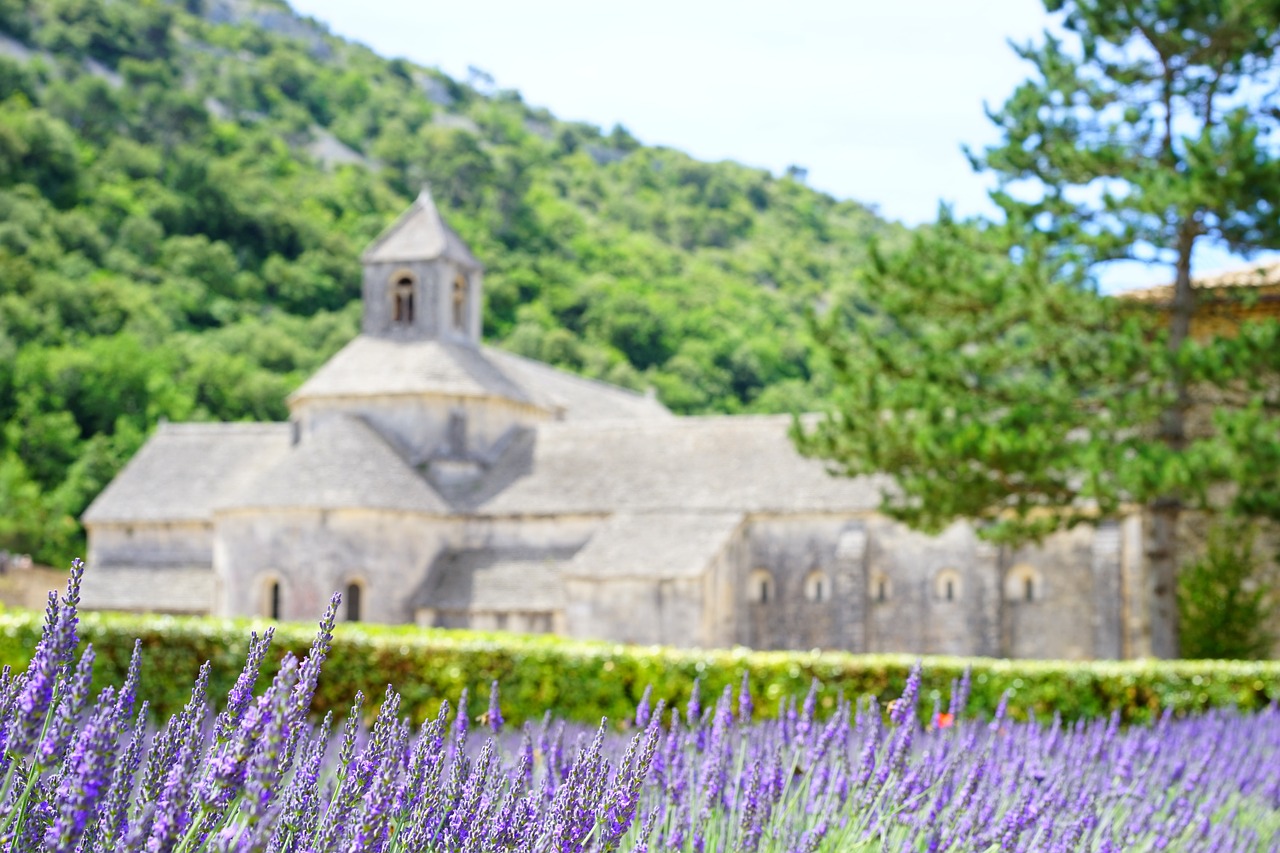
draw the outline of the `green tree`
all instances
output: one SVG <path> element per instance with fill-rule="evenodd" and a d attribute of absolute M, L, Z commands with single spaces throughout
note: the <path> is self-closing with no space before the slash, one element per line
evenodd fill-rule
<path fill-rule="evenodd" d="M 1193 340 L 1189 331 L 1198 306 L 1191 273 L 1195 249 L 1206 241 L 1244 252 L 1280 246 L 1280 224 L 1273 201 L 1280 195 L 1280 163 L 1274 142 L 1280 119 L 1272 104 L 1280 55 L 1280 3 L 1255 0 L 1045 0 L 1048 11 L 1061 13 L 1064 35 L 1016 49 L 1036 72 L 991 116 L 1003 139 L 971 159 L 999 181 L 993 197 L 1005 215 L 999 226 L 944 221 L 902 256 L 882 259 L 865 291 L 875 297 L 832 314 L 821 334 L 840 375 L 839 413 L 800 438 L 806 451 L 834 459 L 847 474 L 882 471 L 895 475 L 898 489 L 885 498 L 890 512 L 927 529 L 964 516 L 990 522 L 986 535 L 1011 541 L 1035 539 L 1054 529 L 1138 505 L 1150 514 L 1147 562 L 1152 575 L 1151 652 L 1164 658 L 1178 655 L 1176 524 L 1185 507 L 1229 509 L 1245 515 L 1280 516 L 1280 486 L 1269 463 L 1280 457 L 1280 334 L 1275 323 L 1246 323 L 1236 335 Z M 1174 283 L 1172 305 L 1146 315 L 1093 294 L 1100 265 L 1126 259 L 1169 265 Z"/>
<path fill-rule="evenodd" d="M 1273 638 L 1266 630 L 1270 588 L 1260 581 L 1260 564 L 1254 553 L 1254 532 L 1249 526 L 1238 524 L 1218 524 L 1209 531 L 1206 551 L 1200 558 L 1183 567 L 1178 582 L 1178 604 L 1181 621 L 1181 650 L 1184 657 L 1202 659 L 1266 659 L 1270 654 Z"/>

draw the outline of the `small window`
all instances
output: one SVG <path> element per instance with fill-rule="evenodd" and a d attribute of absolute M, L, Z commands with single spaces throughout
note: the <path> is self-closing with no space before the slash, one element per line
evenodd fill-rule
<path fill-rule="evenodd" d="M 453 326 L 455 330 L 464 331 L 466 326 L 467 302 L 467 281 L 464 275 L 460 274 L 454 279 L 453 288 L 452 306 L 453 316 Z"/>
<path fill-rule="evenodd" d="M 870 595 L 873 601 L 877 603 L 883 603 L 889 601 L 892 595 L 892 588 L 888 577 L 883 575 L 878 574 L 872 577 L 870 584 Z"/>
<path fill-rule="evenodd" d="M 274 580 L 269 582 L 267 591 L 268 603 L 268 615 L 273 620 L 280 620 L 282 611 L 282 600 L 281 585 L 279 581 Z"/>
<path fill-rule="evenodd" d="M 960 599 L 962 592 L 961 578 L 958 572 L 953 569 L 945 569 L 936 576 L 934 586 L 935 598 L 944 602 L 954 602 Z"/>
<path fill-rule="evenodd" d="M 353 581 L 347 584 L 344 597 L 346 612 L 346 621 L 351 622 L 360 622 L 362 619 L 362 584 Z"/>
<path fill-rule="evenodd" d="M 1026 564 L 1019 564 L 1010 569 L 1006 579 L 1005 588 L 1005 596 L 1007 601 L 1016 602 L 1031 603 L 1041 600 L 1044 596 L 1044 588 L 1040 574 L 1033 566 Z"/>
<path fill-rule="evenodd" d="M 399 277 L 396 281 L 393 288 L 393 321 L 398 324 L 409 325 L 414 322 L 414 283 L 412 277 L 406 274 Z"/>
<path fill-rule="evenodd" d="M 820 603 L 829 600 L 831 596 L 831 586 L 830 581 L 826 574 L 820 571 L 815 571 L 806 576 L 804 589 L 806 599 L 812 602 Z"/>
<path fill-rule="evenodd" d="M 757 570 L 751 573 L 748 583 L 748 596 L 751 603 L 766 604 L 774 598 L 773 580 L 771 575 L 766 570 Z"/>

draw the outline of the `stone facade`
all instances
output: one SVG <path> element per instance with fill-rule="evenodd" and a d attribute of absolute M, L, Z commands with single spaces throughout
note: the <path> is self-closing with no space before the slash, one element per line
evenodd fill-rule
<path fill-rule="evenodd" d="M 346 595 L 345 618 L 377 622 L 549 632 L 646 644 L 1076 658 L 1144 655 L 1142 529 L 1127 520 L 1059 534 L 1035 549 L 1003 550 L 979 540 L 970 524 L 956 524 L 936 537 L 914 532 L 877 513 L 882 478 L 841 479 L 794 452 L 787 417 L 675 417 L 656 400 L 486 347 L 480 341 L 482 268 L 425 195 L 364 254 L 364 331 L 291 396 L 289 424 L 164 424 L 84 515 L 90 548 L 84 607 L 314 619 L 335 589 Z"/>

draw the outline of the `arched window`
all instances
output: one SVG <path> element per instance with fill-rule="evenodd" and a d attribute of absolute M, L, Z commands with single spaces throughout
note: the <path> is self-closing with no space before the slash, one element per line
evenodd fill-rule
<path fill-rule="evenodd" d="M 887 602 L 892 597 L 892 588 L 891 583 L 888 577 L 882 574 L 876 574 L 870 579 L 869 590 L 870 596 L 874 602 L 879 603 Z"/>
<path fill-rule="evenodd" d="M 398 324 L 411 325 L 414 321 L 414 281 L 412 276 L 407 273 L 402 273 L 396 279 L 392 290 L 393 308 L 393 321 Z"/>
<path fill-rule="evenodd" d="M 362 604 L 363 584 L 357 581 L 352 581 L 347 584 L 343 598 L 345 605 L 346 622 L 360 622 L 362 618 Z"/>
<path fill-rule="evenodd" d="M 937 574 L 934 581 L 934 593 L 937 600 L 945 602 L 953 602 L 960 599 L 962 592 L 961 576 L 955 569 L 944 569 Z"/>
<path fill-rule="evenodd" d="M 265 581 L 264 591 L 263 614 L 274 621 L 282 618 L 283 609 L 282 590 L 281 582 L 277 578 L 271 577 Z"/>
<path fill-rule="evenodd" d="M 454 279 L 452 297 L 452 310 L 453 326 L 455 330 L 464 331 L 466 326 L 467 302 L 467 281 L 464 275 L 460 274 Z"/>
<path fill-rule="evenodd" d="M 772 576 L 767 570 L 759 569 L 752 572 L 748 580 L 748 598 L 751 603 L 768 604 L 774 597 L 774 588 Z"/>
<path fill-rule="evenodd" d="M 806 599 L 812 602 L 823 602 L 831 599 L 831 583 L 826 574 L 820 571 L 813 571 L 805 578 L 804 590 Z"/>
<path fill-rule="evenodd" d="M 1006 600 L 1028 603 L 1041 600 L 1044 595 L 1043 583 L 1039 572 L 1033 567 L 1027 564 L 1019 564 L 1011 568 L 1006 576 L 1005 591 Z"/>

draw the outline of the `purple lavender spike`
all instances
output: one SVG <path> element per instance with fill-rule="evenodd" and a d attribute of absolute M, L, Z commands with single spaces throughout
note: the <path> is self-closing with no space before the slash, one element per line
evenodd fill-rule
<path fill-rule="evenodd" d="M 491 730 L 495 735 L 501 733 L 505 721 L 501 713 L 499 701 L 499 688 L 497 680 L 493 680 L 491 684 L 488 709 L 487 714 L 487 719 Z"/>
<path fill-rule="evenodd" d="M 694 679 L 689 699 L 686 705 L 685 717 L 687 726 L 691 729 L 696 727 L 699 723 L 702 711 L 701 704 L 701 677 Z"/>
<path fill-rule="evenodd" d="M 650 718 L 650 706 L 652 690 L 652 685 L 646 686 L 640 701 L 637 706 L 634 722 L 637 728 L 647 728 Z"/>
<path fill-rule="evenodd" d="M 68 772 L 63 775 L 54 793 L 52 807 L 56 816 L 45 837 L 46 846 L 59 850 L 70 850 L 82 839 L 91 818 L 96 816 L 100 801 L 108 789 L 116 737 L 115 688 L 107 687 L 101 695 L 95 711 L 77 735 L 67 759 Z"/>
<path fill-rule="evenodd" d="M 273 639 L 274 627 L 268 627 L 261 637 L 255 632 L 251 633 L 246 662 L 229 693 L 225 708 L 216 718 L 214 730 L 214 741 L 220 743 L 225 742 L 237 728 L 243 715 L 253 698 L 252 692 Z"/>
<path fill-rule="evenodd" d="M 749 672 L 744 669 L 741 679 L 738 697 L 738 715 L 740 723 L 744 725 L 748 724 L 752 721 L 754 712 L 754 706 L 750 690 Z"/>

